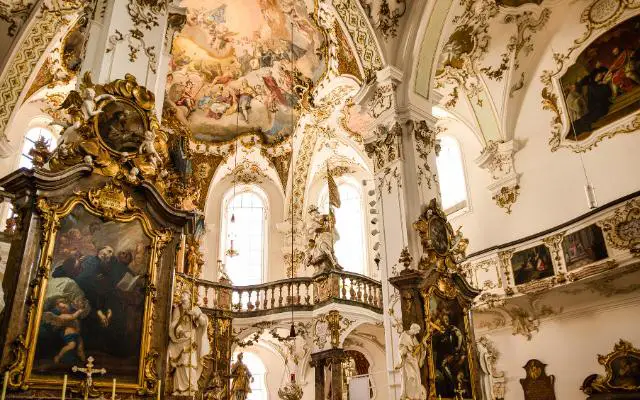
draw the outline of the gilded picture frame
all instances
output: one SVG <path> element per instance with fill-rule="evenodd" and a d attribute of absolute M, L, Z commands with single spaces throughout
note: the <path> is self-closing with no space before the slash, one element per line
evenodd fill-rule
<path fill-rule="evenodd" d="M 551 136 L 548 141 L 552 152 L 562 148 L 566 148 L 576 153 L 582 153 L 593 149 L 603 140 L 622 134 L 628 134 L 637 131 L 640 126 L 640 109 L 594 130 L 587 138 L 580 140 L 569 140 L 566 136 L 572 136 L 572 123 L 565 97 L 565 89 L 562 85 L 562 78 L 589 46 L 608 33 L 614 31 L 616 27 L 637 16 L 627 12 L 637 7 L 634 3 L 621 0 L 596 0 L 586 7 L 582 13 L 580 21 L 586 28 L 579 38 L 575 39 L 571 45 L 564 53 L 553 52 L 553 67 L 543 71 L 540 79 L 544 86 L 541 93 L 543 109 L 550 111 L 554 114 L 551 123 Z"/>
<path fill-rule="evenodd" d="M 118 390 L 136 393 L 140 395 L 152 395 L 158 391 L 158 381 L 157 364 L 159 353 L 151 344 L 153 325 L 156 315 L 155 308 L 159 263 L 163 251 L 172 236 L 169 230 L 155 228 L 149 218 L 120 187 L 113 183 L 107 183 L 104 187 L 83 192 L 77 192 L 62 203 L 55 204 L 44 198 L 37 199 L 37 206 L 42 222 L 41 248 L 34 276 L 29 289 L 26 314 L 26 327 L 22 334 L 14 341 L 13 348 L 14 360 L 8 367 L 9 379 L 9 389 L 14 390 L 49 389 L 62 386 L 62 375 L 53 377 L 34 373 L 34 359 L 39 338 L 48 283 L 51 279 L 53 255 L 61 222 L 79 207 L 91 216 L 96 217 L 105 222 L 126 223 L 137 222 L 150 242 L 144 286 L 141 291 L 144 295 L 140 348 L 135 382 L 118 382 Z M 113 375 L 104 380 L 94 378 L 94 386 L 97 390 L 111 388 Z M 80 387 L 83 382 L 79 376 L 71 376 L 68 383 L 71 389 Z"/>
<path fill-rule="evenodd" d="M 150 130 L 150 124 L 149 119 L 145 112 L 134 102 L 122 97 L 117 97 L 113 100 L 108 100 L 100 102 L 100 108 L 102 112 L 94 118 L 94 131 L 101 144 L 111 153 L 120 157 L 125 157 L 132 158 L 136 157 L 140 146 L 144 140 L 145 131 Z M 109 133 L 113 130 L 113 135 Z M 129 137 L 128 141 L 125 139 Z"/>
<path fill-rule="evenodd" d="M 469 319 L 469 302 L 462 297 L 454 283 L 445 278 L 440 278 L 437 284 L 423 289 L 421 293 L 426 308 L 425 321 L 425 335 L 428 345 L 427 355 L 428 359 L 428 383 L 427 388 L 428 398 L 447 400 L 467 399 L 476 399 L 479 392 L 476 373 L 476 362 L 474 347 L 473 331 Z M 467 374 L 467 382 L 466 387 L 459 386 L 457 392 L 449 396 L 441 390 L 437 382 L 436 375 L 437 365 L 436 361 L 437 353 L 437 345 L 436 340 L 440 330 L 443 326 L 446 330 L 449 325 L 460 331 L 464 339 L 464 353 L 457 356 L 465 356 L 467 360 L 461 370 L 463 375 Z M 450 315 L 447 322 L 442 321 L 437 309 L 433 308 L 434 304 L 438 304 L 438 302 L 455 304 L 459 311 L 456 316 Z M 445 305 L 445 309 L 449 307 Z"/>

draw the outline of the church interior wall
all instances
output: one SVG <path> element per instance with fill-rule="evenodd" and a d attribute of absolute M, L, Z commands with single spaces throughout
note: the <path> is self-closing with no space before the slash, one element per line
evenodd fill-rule
<path fill-rule="evenodd" d="M 640 334 L 637 321 L 640 316 L 640 299 L 637 294 L 630 297 L 602 300 L 574 312 L 566 311 L 562 314 L 542 319 L 537 331 L 533 332 L 530 341 L 525 336 L 513 334 L 511 325 L 495 330 L 476 329 L 476 340 L 484 336 L 495 345 L 498 355 L 496 370 L 504 372 L 506 385 L 505 400 L 522 399 L 522 387 L 519 380 L 525 378 L 525 371 L 522 367 L 531 359 L 537 359 L 547 364 L 546 374 L 555 376 L 556 398 L 565 400 L 585 400 L 585 395 L 580 389 L 585 378 L 592 374 L 604 374 L 604 367 L 598 363 L 598 354 L 610 354 L 615 343 L 623 339 L 635 344 L 640 343 Z"/>

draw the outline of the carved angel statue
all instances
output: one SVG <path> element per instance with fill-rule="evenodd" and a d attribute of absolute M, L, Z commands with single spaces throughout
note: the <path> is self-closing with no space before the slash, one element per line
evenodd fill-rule
<path fill-rule="evenodd" d="M 243 353 L 238 353 L 236 361 L 231 368 L 231 376 L 233 380 L 231 387 L 231 400 L 247 400 L 248 394 L 251 393 L 250 382 L 253 382 L 254 378 L 248 368 L 243 362 Z"/>
<path fill-rule="evenodd" d="M 306 264 L 315 268 L 315 274 L 326 272 L 336 269 L 342 270 L 342 268 L 338 263 L 334 251 L 334 246 L 339 237 L 335 227 L 335 217 L 330 214 L 320 214 L 317 207 L 311 206 L 308 211 L 309 215 L 309 221 L 307 230 L 308 240 L 308 254 L 306 260 Z"/>
<path fill-rule="evenodd" d="M 95 90 L 91 87 L 85 87 L 81 93 L 73 89 L 66 98 L 60 107 L 62 109 L 68 109 L 70 113 L 74 114 L 79 112 L 82 116 L 85 122 L 94 116 L 99 114 L 103 111 L 97 107 L 97 103 L 105 99 L 115 100 L 114 96 L 110 94 L 103 94 L 96 96 Z"/>
<path fill-rule="evenodd" d="M 427 394 L 425 387 L 422 385 L 420 369 L 424 363 L 426 355 L 426 336 L 421 343 L 417 340 L 416 336 L 420 331 L 420 325 L 413 323 L 409 329 L 402 332 L 399 338 L 399 352 L 401 360 L 396 369 L 400 369 L 402 378 L 401 385 L 401 395 L 400 400 L 426 400 Z"/>
<path fill-rule="evenodd" d="M 173 396 L 194 396 L 198 390 L 198 381 L 202 373 L 204 365 L 204 358 L 211 350 L 207 334 L 208 318 L 199 307 L 193 304 L 190 293 L 186 291 L 180 296 L 180 303 L 174 306 L 172 313 L 172 318 L 169 330 L 170 343 L 168 349 L 170 366 L 174 369 L 173 382 Z"/>
<path fill-rule="evenodd" d="M 156 149 L 154 144 L 156 135 L 153 131 L 147 130 L 144 135 L 144 139 L 139 147 L 139 152 L 141 155 L 145 155 L 153 166 L 156 169 L 162 165 L 162 159 Z"/>

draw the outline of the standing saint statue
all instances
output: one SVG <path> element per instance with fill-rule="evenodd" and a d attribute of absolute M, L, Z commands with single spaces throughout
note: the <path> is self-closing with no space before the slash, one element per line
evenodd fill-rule
<path fill-rule="evenodd" d="M 243 353 L 239 353 L 237 356 L 237 361 L 233 365 L 231 369 L 231 378 L 233 379 L 231 387 L 231 400 L 246 400 L 249 393 L 251 393 L 250 384 L 254 379 L 247 366 L 243 362 Z"/>
<path fill-rule="evenodd" d="M 191 294 L 185 290 L 180 297 L 180 303 L 173 308 L 169 334 L 170 341 L 168 350 L 170 366 L 175 369 L 173 380 L 173 395 L 180 396 L 194 396 L 198 390 L 198 381 L 202 373 L 204 358 L 211 351 L 207 333 L 208 318 L 197 305 L 192 304 Z"/>
<path fill-rule="evenodd" d="M 320 214 L 316 206 L 311 206 L 308 211 L 309 215 L 309 222 L 307 230 L 308 240 L 308 253 L 306 261 L 307 265 L 315 267 L 315 274 L 326 272 L 336 269 L 342 270 L 342 268 L 338 263 L 334 251 L 334 246 L 339 237 L 335 229 L 335 218 L 332 213 L 328 214 Z"/>
<path fill-rule="evenodd" d="M 399 364 L 395 369 L 401 369 L 402 382 L 401 389 L 402 387 L 400 400 L 426 400 L 427 394 L 425 387 L 421 384 L 421 375 L 420 368 L 423 366 L 426 355 L 426 350 L 425 345 L 417 340 L 416 336 L 420 331 L 420 325 L 413 323 L 409 329 L 402 332 L 399 338 L 399 352 L 401 359 Z"/>

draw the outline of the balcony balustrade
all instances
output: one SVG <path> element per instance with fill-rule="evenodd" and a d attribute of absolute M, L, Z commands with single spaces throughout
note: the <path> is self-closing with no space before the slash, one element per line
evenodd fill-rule
<path fill-rule="evenodd" d="M 382 313 L 382 287 L 380 282 L 362 275 L 343 271 L 334 271 L 309 277 L 301 277 L 248 286 L 235 286 L 193 278 L 180 274 L 177 279 L 178 291 L 182 287 L 194 285 L 198 295 L 198 306 L 206 309 L 231 311 L 235 317 L 250 317 L 276 313 L 293 309 L 297 311 L 311 310 L 332 302 L 358 306 L 366 308 L 378 313 Z"/>

